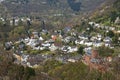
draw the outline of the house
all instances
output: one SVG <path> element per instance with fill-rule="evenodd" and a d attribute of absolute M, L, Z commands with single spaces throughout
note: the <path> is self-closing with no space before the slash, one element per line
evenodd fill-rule
<path fill-rule="evenodd" d="M 78 51 L 78 47 L 68 47 L 68 49 L 67 53 L 70 53 Z"/>
<path fill-rule="evenodd" d="M 115 21 L 115 24 L 120 24 L 120 18 L 118 16 Z"/>
<path fill-rule="evenodd" d="M 115 29 L 115 27 L 109 27 L 109 30 L 114 31 Z"/>
<path fill-rule="evenodd" d="M 29 55 L 22 54 L 21 56 L 22 58 L 21 62 L 22 61 L 23 62 L 27 62 L 27 60 L 29 56 Z"/>
<path fill-rule="evenodd" d="M 103 44 L 107 47 L 110 47 L 111 49 L 111 43 L 110 42 L 106 42 Z"/>
<path fill-rule="evenodd" d="M 81 58 L 82 60 L 82 55 L 78 54 L 78 55 L 68 58 L 68 62 L 74 62 L 72 63 L 78 62 Z"/>
<path fill-rule="evenodd" d="M 78 51 L 78 47 L 74 47 L 73 45 L 73 47 L 69 46 L 64 46 L 59 49 L 62 51 L 68 53 L 70 53 Z"/>
<path fill-rule="evenodd" d="M 42 56 L 43 55 L 38 54 L 40 55 L 29 55 L 28 59 L 27 60 L 27 65 L 30 67 L 38 66 L 39 64 L 43 63 L 44 59 L 45 60 Z"/>
<path fill-rule="evenodd" d="M 103 41 L 106 42 L 111 43 L 112 39 L 113 38 L 107 37 L 105 37 Z"/>
<path fill-rule="evenodd" d="M 103 45 L 103 42 L 99 41 L 100 40 L 95 40 L 93 43 L 94 48 L 95 47 L 99 47 Z"/>
<path fill-rule="evenodd" d="M 69 43 L 71 38 L 71 36 L 69 36 L 61 40 L 64 41 L 65 43 Z"/>
<path fill-rule="evenodd" d="M 54 39 L 54 42 L 57 38 L 57 36 L 56 35 L 52 35 L 51 37 L 53 41 Z"/>
<path fill-rule="evenodd" d="M 88 46 L 92 46 L 93 44 L 94 43 L 88 40 L 85 40 L 84 43 L 84 45 Z"/>
<path fill-rule="evenodd" d="M 48 30 L 43 29 L 41 33 L 42 34 L 48 34 L 49 33 Z"/>
<path fill-rule="evenodd" d="M 25 44 L 30 46 L 33 47 L 34 47 L 40 44 L 40 43 L 39 39 L 29 39 L 27 43 Z"/>
<path fill-rule="evenodd" d="M 53 44 L 49 47 L 50 51 L 54 51 L 58 49 L 58 47 L 57 47 Z"/>
<path fill-rule="evenodd" d="M 41 41 L 45 40 L 40 36 L 39 39 Z"/>
<path fill-rule="evenodd" d="M 41 2 L 43 5 L 46 5 L 47 3 L 48 2 L 45 1 Z"/>
<path fill-rule="evenodd" d="M 14 25 L 16 25 L 17 26 L 19 22 L 20 19 L 19 18 L 15 18 Z M 13 23 L 13 22 L 12 21 L 12 23 Z"/>
<path fill-rule="evenodd" d="M 20 18 L 20 19 L 22 22 L 26 22 L 26 19 L 24 18 Z"/>
<path fill-rule="evenodd" d="M 63 63 L 67 63 L 67 61 L 68 57 L 62 55 L 58 55 L 60 56 L 55 57 L 55 60 L 59 61 Z"/>
<path fill-rule="evenodd" d="M 42 54 L 42 58 L 45 58 L 43 59 L 47 60 L 52 58 L 52 55 L 50 54 Z"/>
<path fill-rule="evenodd" d="M 50 47 L 51 45 L 51 44 L 47 42 L 45 43 L 40 44 L 44 47 Z"/>
<path fill-rule="evenodd" d="M 74 59 L 68 59 L 68 62 L 71 62 L 75 63 L 77 61 Z"/>
<path fill-rule="evenodd" d="M 94 27 L 99 28 L 101 27 L 100 24 L 95 23 L 94 26 Z"/>
<path fill-rule="evenodd" d="M 21 55 L 17 54 L 13 54 L 13 55 L 17 60 L 21 62 L 23 59 Z"/>
<path fill-rule="evenodd" d="M 10 42 L 7 42 L 3 45 L 5 46 L 5 50 L 8 50 L 12 49 L 13 44 L 10 40 Z"/>
<path fill-rule="evenodd" d="M 84 45 L 85 41 L 83 39 L 82 42 L 81 40 L 79 44 Z"/>
<path fill-rule="evenodd" d="M 97 34 L 98 39 L 99 38 L 102 38 L 102 35 L 101 34 Z"/>
<path fill-rule="evenodd" d="M 70 31 L 71 31 L 71 27 L 69 26 L 68 26 L 64 28 L 64 32 L 67 33 Z"/>
<path fill-rule="evenodd" d="M 84 34 L 82 34 L 78 36 L 79 39 L 88 40 L 88 36 Z"/>
<path fill-rule="evenodd" d="M 29 38 L 26 38 L 22 41 L 26 44 L 29 42 L 30 38 L 28 37 Z"/>
<path fill-rule="evenodd" d="M 0 18 L 0 19 L 3 23 L 5 20 L 4 18 Z"/>
<path fill-rule="evenodd" d="M 88 24 L 92 26 L 96 23 L 94 22 L 89 22 Z"/>
<path fill-rule="evenodd" d="M 119 59 L 120 58 L 120 54 L 118 54 Z"/>
<path fill-rule="evenodd" d="M 98 39 L 97 37 L 93 36 L 89 39 L 92 41 L 94 41 Z"/>
<path fill-rule="evenodd" d="M 75 40 L 75 44 L 80 44 L 80 40 Z"/>
<path fill-rule="evenodd" d="M 22 40 L 19 44 L 19 46 L 18 46 L 20 50 L 23 50 L 25 48 L 25 44 Z"/>
<path fill-rule="evenodd" d="M 46 40 L 45 43 L 48 43 L 53 44 L 55 41 L 52 39 L 48 39 L 50 40 Z"/>
<path fill-rule="evenodd" d="M 107 30 L 109 30 L 109 26 L 105 26 L 103 27 Z"/>
<path fill-rule="evenodd" d="M 112 57 L 108 56 L 110 57 L 107 57 L 107 61 L 110 62 L 112 61 Z"/>
<path fill-rule="evenodd" d="M 71 36 L 77 36 L 77 32 L 71 32 Z"/>
<path fill-rule="evenodd" d="M 36 32 L 32 32 L 33 37 L 35 38 L 39 38 L 39 33 L 35 31 Z"/>
<path fill-rule="evenodd" d="M 70 49 L 67 48 L 70 46 L 64 46 L 60 48 L 61 51 L 66 52 Z"/>

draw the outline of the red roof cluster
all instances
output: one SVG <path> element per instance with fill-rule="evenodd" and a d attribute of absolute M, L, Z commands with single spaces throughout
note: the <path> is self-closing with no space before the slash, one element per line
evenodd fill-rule
<path fill-rule="evenodd" d="M 93 50 L 92 49 L 91 54 L 88 55 L 87 52 L 83 57 L 83 61 L 82 59 L 83 63 L 84 63 L 90 67 L 90 69 L 96 69 L 102 72 L 105 72 L 107 70 L 107 66 L 105 62 L 99 55 L 98 51 L 97 50 Z"/>

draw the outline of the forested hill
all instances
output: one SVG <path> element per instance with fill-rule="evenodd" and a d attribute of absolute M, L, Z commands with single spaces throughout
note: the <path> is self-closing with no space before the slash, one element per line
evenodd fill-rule
<path fill-rule="evenodd" d="M 11 14 L 15 16 L 28 14 L 31 15 L 35 14 L 36 15 L 46 14 L 55 13 L 63 13 L 63 12 L 68 14 L 72 12 L 72 13 L 77 12 L 86 12 L 96 9 L 99 5 L 105 1 L 107 0 L 3 0 L 2 3 L 3 6 L 6 7 L 10 14 Z"/>
<path fill-rule="evenodd" d="M 98 9 L 94 12 L 92 13 L 91 18 L 98 22 L 105 23 L 103 24 L 109 25 L 115 22 L 116 18 L 119 17 L 120 17 L 120 0 L 109 0 L 105 3 Z"/>

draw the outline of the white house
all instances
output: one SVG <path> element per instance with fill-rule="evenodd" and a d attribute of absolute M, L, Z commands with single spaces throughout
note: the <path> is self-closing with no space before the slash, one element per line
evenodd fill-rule
<path fill-rule="evenodd" d="M 70 53 L 78 51 L 78 48 L 76 47 L 68 47 L 68 49 L 67 53 Z"/>
<path fill-rule="evenodd" d="M 93 24 L 94 26 L 95 22 L 89 22 L 88 24 L 92 26 Z"/>
<path fill-rule="evenodd" d="M 49 47 L 50 51 L 54 51 L 58 49 L 58 47 L 57 47 L 53 44 Z"/>
<path fill-rule="evenodd" d="M 75 63 L 77 61 L 74 59 L 68 59 L 68 63 L 69 62 Z"/>
<path fill-rule="evenodd" d="M 93 42 L 88 41 L 84 43 L 86 46 L 92 46 L 93 44 Z"/>
<path fill-rule="evenodd" d="M 52 45 L 49 43 L 42 43 L 42 46 L 46 47 L 50 47 Z"/>
<path fill-rule="evenodd" d="M 111 42 L 112 40 L 113 39 L 109 37 L 105 37 L 103 41 L 106 42 Z"/>

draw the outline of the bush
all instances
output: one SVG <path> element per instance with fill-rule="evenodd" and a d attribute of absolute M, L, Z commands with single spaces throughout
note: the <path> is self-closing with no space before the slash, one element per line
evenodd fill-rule
<path fill-rule="evenodd" d="M 114 50 L 109 48 L 110 47 L 101 46 L 103 47 L 99 47 L 98 50 L 99 55 L 103 57 L 112 56 L 112 55 L 114 52 Z"/>

